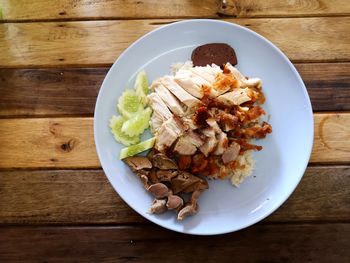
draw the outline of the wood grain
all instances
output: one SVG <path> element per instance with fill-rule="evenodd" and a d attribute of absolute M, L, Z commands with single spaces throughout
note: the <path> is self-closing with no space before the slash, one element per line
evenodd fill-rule
<path fill-rule="evenodd" d="M 0 69 L 0 101 L 0 116 L 18 116 L 69 115 L 92 116 L 94 111 L 95 102 L 102 82 L 107 73 L 108 68 L 86 68 L 82 69 L 76 68 L 65 68 L 59 69 Z"/>
<path fill-rule="evenodd" d="M 6 68 L 17 67 L 73 66 L 96 65 L 109 65 L 134 41 L 145 33 L 162 25 L 172 22 L 172 20 L 127 20 L 123 21 L 97 21 L 75 22 L 27 23 L 6 23 L 0 24 L 0 42 L 3 46 L 0 56 L 0 67 Z M 300 62 L 341 61 L 350 61 L 350 17 L 326 17 L 324 18 L 292 18 L 270 19 L 229 19 L 225 21 L 237 23 L 252 29 L 261 34 L 273 42 L 284 51 L 291 60 Z M 331 39 L 332 45 L 329 45 Z"/>
<path fill-rule="evenodd" d="M 58 167 L 62 168 L 81 167 L 95 168 L 100 166 L 96 153 L 93 136 L 92 118 L 47 118 L 43 119 L 12 119 L 0 120 L 0 167 L 5 168 L 12 168 L 10 167 L 23 168 Z"/>
<path fill-rule="evenodd" d="M 266 17 L 315 16 L 350 15 L 350 7 L 349 2 L 340 0 L 316 0 L 284 1 L 283 4 L 277 0 L 264 1 L 254 0 L 227 0 L 226 4 L 222 5 L 219 0 L 190 1 L 180 0 L 167 0 L 159 1 L 155 0 L 135 1 L 112 0 L 74 1 L 65 0 L 48 2 L 47 0 L 25 1 L 27 0 L 0 0 L 0 5 L 2 8 L 2 21 L 9 21 L 58 20 L 65 19 L 103 19 L 136 18 L 169 18 L 184 17 L 188 18 L 207 17 L 217 17 L 221 15 L 240 17 Z"/>
<path fill-rule="evenodd" d="M 40 69 L 0 69 L 0 96 L 1 100 L 0 107 L 0 117 L 60 116 L 92 116 L 97 95 L 108 68 L 44 68 Z M 299 63 L 295 65 L 302 77 L 305 83 L 309 93 L 314 111 L 331 111 L 350 110 L 350 63 Z"/>
<path fill-rule="evenodd" d="M 57 225 L 94 224 L 125 224 L 145 222 L 143 218 L 126 205 L 112 188 L 102 170 L 55 170 L 53 171 L 0 171 L 0 225 L 8 224 L 15 225 L 28 225 L 53 224 Z M 346 166 L 326 166 L 324 167 L 309 167 L 299 186 L 286 203 L 274 213 L 265 220 L 265 222 L 341 222 L 350 221 L 350 168 Z"/>
<path fill-rule="evenodd" d="M 348 163 L 350 160 L 350 146 L 345 142 L 350 142 L 350 114 L 321 114 L 318 118 L 314 118 L 315 128 L 314 138 L 313 153 L 310 162 L 334 162 L 334 163 L 343 161 Z"/>
<path fill-rule="evenodd" d="M 155 226 L 129 227 L 72 227 L 58 228 L 50 227 L 28 228 L 0 228 L 0 261 L 5 262 L 122 262 L 214 262 L 269 262 L 273 263 L 282 262 L 332 262 L 343 263 L 348 262 L 350 255 L 349 244 L 350 224 L 318 224 L 312 225 L 308 224 L 284 225 L 257 225 L 235 233 L 217 236 L 204 236 L 200 237 L 185 235 L 165 230 Z"/>
<path fill-rule="evenodd" d="M 0 168 L 46 168 L 50 167 L 71 168 L 95 168 L 100 166 L 95 150 L 93 135 L 93 122 L 92 118 L 40 118 L 36 119 L 0 119 Z M 315 134 L 314 147 L 310 162 L 314 163 L 349 163 L 350 158 L 350 113 L 339 113 L 335 114 L 314 114 L 315 126 Z"/>
<path fill-rule="evenodd" d="M 301 76 L 307 88 L 312 103 L 313 111 L 339 111 L 343 110 L 350 111 L 350 63 L 299 63 L 295 65 Z"/>

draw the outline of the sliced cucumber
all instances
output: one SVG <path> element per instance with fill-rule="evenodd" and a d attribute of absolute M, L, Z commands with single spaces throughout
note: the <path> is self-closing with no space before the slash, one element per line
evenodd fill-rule
<path fill-rule="evenodd" d="M 121 116 L 112 116 L 112 117 L 110 120 L 109 125 L 111 129 L 112 134 L 113 134 L 115 139 L 119 142 L 127 146 L 138 143 L 140 141 L 140 137 L 138 136 L 129 136 L 123 133 L 121 129 L 126 120 L 126 119 Z"/>
<path fill-rule="evenodd" d="M 143 105 L 146 106 L 147 102 L 147 94 L 149 93 L 148 80 L 145 71 L 141 71 L 137 74 L 134 87 L 137 95 L 138 95 Z"/>
<path fill-rule="evenodd" d="M 151 108 L 147 107 L 147 108 L 140 112 L 135 114 L 122 125 L 121 131 L 130 136 L 137 136 L 143 133 L 145 129 L 149 128 L 149 123 L 151 116 L 152 112 Z"/>
<path fill-rule="evenodd" d="M 151 138 L 138 144 L 134 145 L 124 148 L 120 151 L 120 159 L 123 159 L 127 157 L 136 155 L 137 154 L 152 148 L 155 142 L 155 137 Z"/>
<path fill-rule="evenodd" d="M 131 118 L 135 113 L 142 111 L 143 107 L 140 97 L 138 96 L 134 90 L 126 89 L 123 93 L 121 97 L 119 98 L 117 107 L 119 111 L 123 116 L 127 118 Z"/>

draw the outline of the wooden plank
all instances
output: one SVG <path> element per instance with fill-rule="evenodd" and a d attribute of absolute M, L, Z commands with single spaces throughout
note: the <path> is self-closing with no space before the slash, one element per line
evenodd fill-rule
<path fill-rule="evenodd" d="M 95 168 L 100 166 L 95 150 L 93 135 L 93 118 L 40 118 L 38 119 L 0 119 L 0 168 L 45 168 L 49 167 L 72 168 Z M 350 113 L 315 114 L 315 136 L 313 153 L 310 161 L 313 163 L 348 163 L 350 159 Z"/>
<path fill-rule="evenodd" d="M 100 167 L 99 161 L 96 154 L 93 136 L 93 123 L 92 118 L 47 118 L 43 119 L 8 119 L 0 120 L 0 145 L 2 145 L 0 149 L 0 168 L 37 168 L 41 167 L 80 168 L 93 168 Z"/>
<path fill-rule="evenodd" d="M 277 0 L 266 1 L 252 0 L 226 0 L 226 4 L 220 4 L 220 0 L 189 1 L 177 0 L 167 0 L 159 1 L 155 0 L 139 1 L 107 0 L 91 1 L 72 1 L 66 0 L 56 1 L 38 0 L 34 1 L 18 0 L 0 0 L 0 5 L 2 8 L 2 17 L 0 21 L 20 21 L 74 19 L 103 19 L 136 18 L 169 18 L 184 17 L 188 18 L 207 17 L 217 17 L 221 15 L 240 17 L 268 17 L 311 16 L 317 16 L 350 15 L 350 6 L 348 1 L 340 0 L 326 1 L 328 0 L 318 0 L 286 1 L 282 3 Z"/>
<path fill-rule="evenodd" d="M 216 236 L 204 236 L 200 237 L 180 234 L 154 226 L 130 227 L 65 227 L 59 228 L 55 227 L 23 228 L 10 227 L 0 229 L 0 261 L 5 262 L 139 262 L 266 262 L 333 262 L 342 263 L 348 262 L 350 255 L 349 244 L 350 224 L 306 224 L 284 225 L 259 225 L 234 233 Z"/>
<path fill-rule="evenodd" d="M 295 64 L 295 65 L 301 76 L 307 88 L 312 103 L 313 111 L 333 111 L 350 110 L 350 63 L 303 63 L 301 64 Z"/>
<path fill-rule="evenodd" d="M 103 21 L 69 22 L 29 23 L 6 23 L 0 24 L 0 41 L 3 45 L 0 55 L 0 67 L 6 68 L 13 67 L 34 67 L 57 66 L 109 65 L 134 41 L 145 33 L 162 25 L 172 22 L 171 20 L 127 20 L 123 21 Z M 225 21 L 237 23 L 252 29 L 268 38 L 283 50 L 291 60 L 300 62 L 319 61 L 350 61 L 350 17 L 325 17 L 323 18 L 292 18 L 270 19 L 229 19 Z M 328 45 L 331 38 L 333 45 Z"/>
<path fill-rule="evenodd" d="M 313 151 L 310 162 L 350 162 L 350 148 L 347 142 L 350 142 L 350 113 L 345 114 L 322 114 L 314 118 L 314 127 L 315 127 Z"/>
<path fill-rule="evenodd" d="M 108 70 L 107 68 L 87 68 L 81 69 L 77 68 L 61 69 L 0 69 L 0 116 L 38 116 L 47 115 L 74 115 L 93 116 L 94 108 L 99 89 Z"/>
<path fill-rule="evenodd" d="M 48 171 L 0 171 L 0 224 L 22 225 L 53 224 L 57 225 L 76 224 L 121 224 L 145 222 L 146 220 L 127 206 L 114 190 L 101 170 L 52 170 Z M 350 170 L 348 166 L 328 166 L 324 167 L 309 167 L 297 189 L 283 206 L 265 220 L 265 222 L 342 222 L 350 220 Z"/>
<path fill-rule="evenodd" d="M 55 1 L 39 0 L 35 1 L 17 0 L 0 0 L 0 5 L 3 11 L 2 20 L 6 21 L 49 20 L 74 19 L 90 19 L 94 20 L 98 19 L 143 18 L 163 18 L 182 17 L 186 18 L 205 17 L 217 17 L 217 13 L 219 9 L 219 5 L 217 0 L 188 1 L 178 0 L 164 0 L 160 1 L 156 0 L 136 1 L 115 0 L 73 1 L 67 0 Z M 326 10 L 330 11 L 335 9 L 335 13 L 343 12 L 331 4 L 326 4 Z"/>
<path fill-rule="evenodd" d="M 42 68 L 40 69 L 0 69 L 0 96 L 1 100 L 0 109 L 0 116 L 6 117 L 43 116 L 92 116 L 98 91 L 109 68 L 66 68 L 62 69 L 56 68 Z M 295 64 L 307 87 L 311 100 L 314 111 L 331 111 L 350 110 L 350 63 L 306 63 L 302 64 Z"/>

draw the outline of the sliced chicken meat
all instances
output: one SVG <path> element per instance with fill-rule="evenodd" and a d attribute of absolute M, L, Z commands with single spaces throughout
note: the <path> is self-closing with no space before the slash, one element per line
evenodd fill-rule
<path fill-rule="evenodd" d="M 179 136 L 181 136 L 184 130 L 184 127 L 181 127 L 175 119 L 174 117 L 173 117 L 164 122 L 156 134 L 156 138 L 155 147 L 158 151 L 163 152 L 172 145 Z"/>
<path fill-rule="evenodd" d="M 226 94 L 220 95 L 217 99 L 218 101 L 229 106 L 237 105 L 241 105 L 241 104 L 251 100 L 251 97 L 249 96 L 250 90 L 247 88 L 242 89 L 238 88 L 230 92 L 224 93 Z"/>
<path fill-rule="evenodd" d="M 219 126 L 214 118 L 208 118 L 206 121 L 208 125 L 214 129 L 215 133 L 219 134 L 222 133 L 222 132 Z"/>
<path fill-rule="evenodd" d="M 196 152 L 198 147 L 202 146 L 204 144 L 204 140 L 196 133 L 191 130 L 188 130 L 183 136 L 179 138 L 175 146 L 174 151 L 182 155 L 192 155 Z"/>
<path fill-rule="evenodd" d="M 154 92 L 150 94 L 147 97 L 150 105 L 153 110 L 153 114 L 155 114 L 155 113 L 161 118 L 163 122 L 167 120 L 173 116 L 173 115 L 170 111 L 167 106 L 162 100 L 161 97 L 156 93 Z"/>
<path fill-rule="evenodd" d="M 238 143 L 234 142 L 232 142 L 230 146 L 225 150 L 222 156 L 222 160 L 224 164 L 230 163 L 231 162 L 237 159 L 237 158 L 239 154 L 240 149 L 240 145 Z"/>
<path fill-rule="evenodd" d="M 172 76 L 164 76 L 164 77 L 160 79 L 160 82 L 173 94 L 177 97 L 179 101 L 180 101 L 188 107 L 191 108 L 196 106 L 200 101 L 196 98 L 183 89 L 181 86 L 177 84 Z"/>
<path fill-rule="evenodd" d="M 228 62 L 225 66 L 225 70 L 228 70 L 236 79 L 236 80 L 240 82 L 240 86 L 251 87 L 255 87 L 259 89 L 262 87 L 262 83 L 261 79 L 257 78 L 254 78 L 248 79 L 238 71 L 238 69 L 233 66 L 229 63 Z"/>
<path fill-rule="evenodd" d="M 200 151 L 206 156 L 207 156 L 214 150 L 217 145 L 218 141 L 216 138 L 214 129 L 210 127 L 203 129 L 202 132 L 206 137 L 205 141 L 203 145 L 199 147 Z"/>
<path fill-rule="evenodd" d="M 174 78 L 175 81 L 185 90 L 193 96 L 197 98 L 201 98 L 205 95 L 204 94 L 202 86 L 206 86 L 210 87 L 211 83 L 200 77 L 189 70 L 179 70 L 176 74 Z"/>
<path fill-rule="evenodd" d="M 190 70 L 195 74 L 209 82 L 211 84 L 215 82 L 217 74 L 222 73 L 222 71 L 219 66 L 213 65 L 215 66 L 211 66 L 207 65 L 208 66 L 199 66 L 191 68 Z"/>
<path fill-rule="evenodd" d="M 222 132 L 217 135 L 217 137 L 218 143 L 214 152 L 212 153 L 215 155 L 222 155 L 227 148 L 228 146 L 228 139 L 226 133 Z"/>
<path fill-rule="evenodd" d="M 162 84 L 158 81 L 157 81 L 152 84 L 151 89 L 152 87 L 155 91 L 163 101 L 173 113 L 179 116 L 183 116 L 184 114 L 184 110 L 181 105 L 180 103 L 172 93 Z"/>

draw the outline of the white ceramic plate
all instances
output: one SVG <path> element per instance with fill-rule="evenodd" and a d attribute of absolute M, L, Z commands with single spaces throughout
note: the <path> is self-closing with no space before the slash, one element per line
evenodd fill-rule
<path fill-rule="evenodd" d="M 297 71 L 284 54 L 270 42 L 256 33 L 246 28 L 230 23 L 212 20 L 189 20 L 164 26 L 145 35 L 125 50 L 108 72 L 98 96 L 96 104 L 94 122 L 94 133 L 97 152 L 104 171 L 114 188 L 127 204 L 144 217 L 159 225 L 172 230 L 189 234 L 208 235 L 232 232 L 249 226 L 261 220 L 273 212 L 289 197 L 300 181 L 306 168 L 311 152 L 313 140 L 313 118 L 311 104 L 305 87 Z M 273 128 L 273 133 L 257 143 L 265 148 L 260 152 L 255 153 L 256 168 L 253 174 L 238 188 L 234 188 L 229 181 L 210 181 L 210 189 L 202 194 L 199 200 L 200 209 L 198 214 L 179 223 L 174 215 L 171 211 L 161 215 L 152 215 L 147 213 L 153 198 L 143 188 L 139 180 L 122 161 L 118 160 L 119 152 L 122 146 L 115 141 L 109 130 L 108 123 L 111 116 L 116 113 L 117 101 L 125 87 L 131 87 L 138 70 L 145 69 L 150 80 L 170 73 L 170 64 L 190 60 L 192 50 L 199 45 L 214 42 L 227 43 L 235 49 L 238 60 L 238 69 L 247 76 L 258 77 L 263 80 L 263 89 L 267 98 L 264 108 L 271 116 L 270 122 Z"/>

